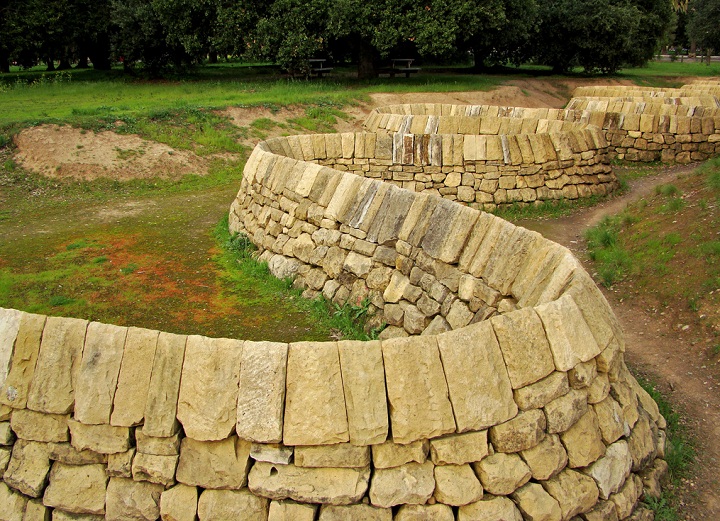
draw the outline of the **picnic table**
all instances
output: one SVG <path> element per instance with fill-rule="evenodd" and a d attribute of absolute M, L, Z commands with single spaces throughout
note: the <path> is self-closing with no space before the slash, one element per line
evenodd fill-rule
<path fill-rule="evenodd" d="M 412 66 L 414 59 L 410 58 L 395 58 L 391 60 L 391 66 L 381 69 L 380 74 L 388 74 L 392 79 L 397 74 L 404 74 L 406 78 L 409 78 L 411 74 L 419 72 L 421 68 Z"/>
<path fill-rule="evenodd" d="M 323 78 L 323 74 L 331 72 L 333 68 L 325 66 L 326 59 L 309 59 L 308 63 L 310 67 L 310 71 L 311 75 L 315 75 L 319 78 Z"/>

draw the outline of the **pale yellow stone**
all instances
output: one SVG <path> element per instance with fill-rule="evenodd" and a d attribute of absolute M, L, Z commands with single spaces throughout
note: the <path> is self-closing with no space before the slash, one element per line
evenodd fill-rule
<path fill-rule="evenodd" d="M 319 521 L 392 521 L 393 518 L 391 509 L 379 508 L 365 504 L 343 506 L 327 505 L 322 506 L 320 510 Z"/>
<path fill-rule="evenodd" d="M 0 308 L 0 389 L 4 384 L 10 369 L 10 364 L 12 357 L 16 338 L 19 331 L 20 323 L 22 312 L 12 309 Z"/>
<path fill-rule="evenodd" d="M 10 361 L 9 370 L 3 384 L 0 387 L 0 406 L 5 405 L 17 409 L 22 409 L 26 407 L 28 394 L 35 370 L 44 326 L 47 317 L 33 314 L 22 313 L 19 318 L 18 328 Z M 6 351 L 4 356 L 8 356 Z"/>
<path fill-rule="evenodd" d="M 426 439 L 406 444 L 397 444 L 390 441 L 377 445 L 372 445 L 372 452 L 373 466 L 376 468 L 388 468 L 400 466 L 412 462 L 423 463 L 426 461 L 429 449 L 429 443 Z"/>
<path fill-rule="evenodd" d="M 435 437 L 455 431 L 455 423 L 451 404 L 448 395 L 448 390 L 436 337 L 422 337 L 396 338 L 382 342 L 382 347 L 392 427 L 393 442 L 406 443 Z"/>
<path fill-rule="evenodd" d="M 381 345 L 379 341 L 370 342 L 350 341 L 340 341 L 338 346 L 344 393 L 347 411 L 348 425 L 350 443 L 358 445 L 372 445 L 385 442 L 387 438 L 389 425 L 384 370 Z"/>
<path fill-rule="evenodd" d="M 544 409 L 547 419 L 547 429 L 549 433 L 557 433 L 566 431 L 573 425 L 586 413 L 588 409 L 586 392 L 579 390 L 571 390 L 566 394 L 557 398 L 545 405 Z"/>
<path fill-rule="evenodd" d="M 370 446 L 357 446 L 347 443 L 340 444 L 323 446 L 296 446 L 294 451 L 295 459 L 295 464 L 299 467 L 329 467 L 360 468 L 370 466 Z"/>
<path fill-rule="evenodd" d="M 593 508 L 598 499 L 598 488 L 593 479 L 585 475 L 570 469 L 565 469 L 556 476 L 547 481 L 543 482 L 542 485 L 545 489 L 559 504 L 562 515 L 562 519 L 569 519 L 578 514 L 586 512 Z"/>
<path fill-rule="evenodd" d="M 8 446 L 13 444 L 16 438 L 16 437 L 11 427 L 10 421 L 4 421 L 0 423 L 0 446 Z"/>
<path fill-rule="evenodd" d="M 597 416 L 594 411 L 591 409 L 582 417 L 568 430 L 560 435 L 568 454 L 569 464 L 570 468 L 586 467 L 602 456 L 605 452 L 606 447 L 602 440 L 599 426 Z"/>
<path fill-rule="evenodd" d="M 483 488 L 469 464 L 463 465 L 454 465 L 436 466 L 434 470 L 435 484 L 434 496 L 437 501 L 444 504 L 454 506 L 461 506 L 478 501 L 483 497 Z"/>
<path fill-rule="evenodd" d="M 277 443 L 282 441 L 288 345 L 283 343 L 249 342 L 244 345 L 240 370 L 239 389 L 237 404 L 237 419 L 236 432 L 240 438 L 259 443 Z"/>
<path fill-rule="evenodd" d="M 521 455 L 523 459 L 529 467 L 535 480 L 542 481 L 546 480 L 557 474 L 567 465 L 568 459 L 567 454 L 557 434 L 550 434 L 535 447 L 522 451 Z"/>
<path fill-rule="evenodd" d="M 638 500 L 642 493 L 642 483 L 640 478 L 635 475 L 631 475 L 631 479 L 627 479 L 623 487 L 615 494 L 611 495 L 610 499 L 615 505 L 617 513 L 619 519 L 625 519 L 631 514 L 636 505 Z"/>
<path fill-rule="evenodd" d="M 632 460 L 627 442 L 622 440 L 609 446 L 603 456 L 587 468 L 582 471 L 594 479 L 599 490 L 599 494 L 602 499 L 608 499 L 610 495 L 617 492 L 623 485 L 630 472 L 632 465 Z"/>
<path fill-rule="evenodd" d="M 655 439 L 655 435 L 651 426 L 652 421 L 647 413 L 643 410 L 628 439 L 628 445 L 633 464 L 631 469 L 636 472 L 642 469 L 655 459 L 657 452 L 657 444 Z"/>
<path fill-rule="evenodd" d="M 432 461 L 437 465 L 461 465 L 465 463 L 471 463 L 479 461 L 489 454 L 489 448 L 487 440 L 487 431 L 477 431 L 443 437 L 430 440 L 430 452 Z"/>
<path fill-rule="evenodd" d="M 593 509 L 585 513 L 584 516 L 587 521 L 618 521 L 617 511 L 614 503 L 610 501 L 600 501 Z"/>
<path fill-rule="evenodd" d="M 279 465 L 262 462 L 256 462 L 252 468 L 249 477 L 249 488 L 254 494 L 276 500 L 291 499 L 301 502 L 343 505 L 357 503 L 364 496 L 367 491 L 370 478 L 370 469 L 340 468 L 302 468 L 291 465 Z"/>
<path fill-rule="evenodd" d="M 333 342 L 320 343 L 306 342 L 290 343 L 288 357 L 285 414 L 283 441 L 285 445 L 325 445 L 345 442 L 349 441 L 348 425 L 337 344 Z"/>
<path fill-rule="evenodd" d="M 114 401 L 110 424 L 118 426 L 131 426 L 141 424 L 143 419 L 159 332 L 132 327 L 128 331 Z"/>
<path fill-rule="evenodd" d="M 516 415 L 517 407 L 513 399 L 512 387 L 501 351 L 490 323 L 482 322 L 464 328 L 439 335 L 437 339 L 458 432 L 476 431 L 508 420 Z"/>
<path fill-rule="evenodd" d="M 514 395 L 515 400 L 521 410 L 533 409 L 542 407 L 559 397 L 565 395 L 569 390 L 569 386 L 567 373 L 561 372 L 553 372 L 552 374 L 537 382 L 515 390 Z"/>
<path fill-rule="evenodd" d="M 50 509 L 42 504 L 42 499 L 35 499 L 27 502 L 24 514 L 21 521 L 50 521 L 52 513 Z M 0 504 L 2 504 L 2 498 L 0 498 Z"/>
<path fill-rule="evenodd" d="M 178 455 L 169 456 L 148 454 L 137 452 L 133 460 L 132 467 L 132 476 L 135 481 L 145 481 L 167 487 L 172 486 L 175 482 L 175 472 L 178 462 Z"/>
<path fill-rule="evenodd" d="M 396 521 L 456 521 L 452 509 L 449 505 L 435 504 L 433 505 L 404 505 L 400 507 L 394 519 Z"/>
<path fill-rule="evenodd" d="M 179 430 L 175 435 L 168 437 L 153 437 L 145 435 L 142 429 L 139 428 L 135 430 L 136 445 L 138 452 L 152 455 L 171 456 L 178 455 L 181 441 L 181 434 Z"/>
<path fill-rule="evenodd" d="M 237 421 L 237 405 L 240 364 L 243 348 L 243 341 L 227 339 L 213 339 L 196 335 L 192 335 L 187 338 L 177 409 L 177 418 L 182 424 L 187 436 L 200 441 L 224 440 L 235 429 Z"/>
<path fill-rule="evenodd" d="M 104 454 L 113 454 L 127 451 L 130 447 L 131 443 L 130 438 L 130 429 L 126 427 L 116 427 L 108 425 L 87 425 L 69 418 L 68 423 L 70 429 L 72 446 L 79 451 L 88 450 Z"/>
<path fill-rule="evenodd" d="M 376 506 L 387 508 L 403 504 L 424 504 L 432 495 L 435 488 L 434 465 L 429 460 L 424 463 L 409 463 L 401 466 L 388 469 L 375 469 L 369 495 L 371 503 Z"/>
<path fill-rule="evenodd" d="M 630 433 L 630 429 L 623 416 L 623 412 L 620 406 L 611 396 L 607 396 L 605 399 L 593 406 L 598 418 L 599 424 L 603 439 L 606 444 L 614 443 L 624 435 Z"/>
<path fill-rule="evenodd" d="M 178 423 L 176 419 L 177 405 L 187 336 L 161 332 L 158 338 L 145 408 L 144 417 L 143 433 L 149 436 L 162 437 L 170 437 L 177 431 Z"/>
<path fill-rule="evenodd" d="M 545 437 L 546 421 L 545 415 L 540 409 L 535 409 L 522 412 L 512 419 L 502 424 L 491 427 L 489 431 L 490 439 L 496 451 L 503 452 L 517 452 L 531 448 L 537 445 Z"/>
<path fill-rule="evenodd" d="M 46 413 L 65 414 L 71 412 L 74 406 L 75 392 L 75 387 L 78 377 L 88 321 L 84 320 L 58 317 L 48 317 L 45 327 L 32 383 L 28 397 L 28 408 Z"/>
<path fill-rule="evenodd" d="M 136 448 L 132 448 L 124 452 L 116 453 L 107 455 L 107 474 L 111 477 L 119 477 L 132 478 L 132 463 L 136 453 Z"/>
<path fill-rule="evenodd" d="M 178 484 L 173 487 L 162 492 L 160 499 L 160 516 L 163 521 L 195 521 L 197 515 L 198 497 L 198 488 L 182 484 Z"/>
<path fill-rule="evenodd" d="M 249 467 L 250 443 L 233 436 L 221 441 L 200 441 L 185 437 L 182 441 L 179 461 L 176 474 L 177 481 L 185 484 L 209 488 L 239 489 L 246 486 Z"/>
<path fill-rule="evenodd" d="M 30 497 L 40 497 L 47 482 L 47 477 L 50 467 L 49 450 L 47 444 L 33 441 L 17 440 L 13 447 L 11 458 L 5 471 L 3 477 L 4 482 L 11 487 Z"/>
<path fill-rule="evenodd" d="M 558 502 L 549 494 L 543 488 L 540 484 L 534 483 L 529 483 L 524 486 L 511 495 L 527 519 L 531 519 L 534 521 L 560 521 L 564 519 Z"/>
<path fill-rule="evenodd" d="M 305 504 L 298 503 L 291 501 L 271 501 L 269 509 L 268 521 L 314 521 L 317 505 Z"/>
<path fill-rule="evenodd" d="M 521 388 L 538 381 L 547 376 L 555 370 L 552 353 L 546 337 L 545 330 L 540 319 L 533 309 L 526 308 L 508 314 L 493 317 L 490 321 L 497 336 L 513 389 Z"/>
<path fill-rule="evenodd" d="M 69 415 L 63 415 L 45 414 L 25 409 L 14 411 L 11 418 L 11 426 L 16 435 L 21 439 L 45 442 L 63 442 L 68 441 L 69 437 L 68 421 Z"/>
<path fill-rule="evenodd" d="M 94 322 L 91 322 L 88 326 L 75 389 L 75 401 L 74 416 L 76 420 L 88 425 L 109 424 L 123 354 L 124 346 L 128 328 Z"/>
<path fill-rule="evenodd" d="M 28 498 L 10 488 L 4 483 L 0 481 L 0 505 L 3 505 L 2 517 L 3 521 L 23 521 L 23 516 L 28 502 Z"/>
<path fill-rule="evenodd" d="M 46 506 L 77 514 L 105 514 L 105 500 L 108 478 L 105 472 L 105 466 L 100 464 L 79 466 L 70 466 L 57 462 L 52 467 L 49 479 L 49 484 L 43 496 L 43 502 Z"/>
<path fill-rule="evenodd" d="M 485 491 L 495 495 L 508 495 L 526 483 L 531 477 L 530 469 L 521 459 L 517 454 L 495 453 L 474 464 L 473 467 L 477 474 L 482 484 Z"/>
<path fill-rule="evenodd" d="M 500 496 L 496 497 L 491 496 L 487 496 L 482 500 L 459 508 L 458 513 L 457 521 L 523 521 L 523 516 L 512 501 L 508 498 Z"/>
<path fill-rule="evenodd" d="M 245 521 L 268 521 L 269 500 L 252 494 L 246 489 L 241 490 L 204 490 L 200 496 L 198 504 L 198 517 L 200 521 L 223 520 L 230 520 L 241 519 Z"/>
<path fill-rule="evenodd" d="M 146 482 L 139 482 L 123 478 L 111 478 L 108 483 L 106 495 L 106 521 L 124 521 L 128 520 L 147 521 L 155 521 L 160 515 L 160 502 L 163 486 Z"/>
<path fill-rule="evenodd" d="M 57 461 L 71 465 L 84 465 L 98 463 L 107 463 L 108 455 L 88 450 L 78 451 L 69 443 L 48 443 L 50 460 Z"/>
<path fill-rule="evenodd" d="M 281 444 L 264 444 L 252 443 L 251 446 L 250 455 L 254 460 L 280 464 L 287 464 L 291 462 L 294 454 L 294 448 L 285 446 Z"/>

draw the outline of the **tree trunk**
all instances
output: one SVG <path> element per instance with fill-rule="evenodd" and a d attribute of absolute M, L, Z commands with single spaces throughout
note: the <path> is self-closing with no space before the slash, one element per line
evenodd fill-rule
<path fill-rule="evenodd" d="M 65 58 L 61 58 L 61 59 L 56 70 L 67 70 L 71 69 L 71 65 L 68 58 L 64 57 Z"/>
<path fill-rule="evenodd" d="M 375 50 L 370 43 L 363 40 L 361 40 L 358 51 L 358 79 L 370 79 L 378 77 L 378 74 L 376 66 L 376 54 Z"/>
<path fill-rule="evenodd" d="M 9 54 L 5 51 L 0 51 L 0 73 L 9 73 L 10 71 Z"/>
<path fill-rule="evenodd" d="M 50 58 L 46 58 L 44 61 L 47 67 L 47 69 L 45 69 L 49 72 L 57 70 L 55 69 L 54 60 Z"/>
<path fill-rule="evenodd" d="M 78 69 L 87 69 L 89 66 L 88 62 L 88 58 L 85 56 L 81 56 L 78 61 L 75 68 Z"/>
<path fill-rule="evenodd" d="M 209 60 L 208 60 L 210 64 L 214 64 L 218 63 L 218 53 L 215 51 L 211 51 L 209 54 Z"/>

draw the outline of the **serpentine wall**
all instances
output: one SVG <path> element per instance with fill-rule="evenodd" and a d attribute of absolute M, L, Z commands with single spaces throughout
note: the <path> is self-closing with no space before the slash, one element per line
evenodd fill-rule
<path fill-rule="evenodd" d="M 375 109 L 366 120 L 365 129 L 371 132 L 403 133 L 408 129 L 427 128 L 430 133 L 435 126 L 438 133 L 485 134 L 486 130 L 479 121 L 496 117 L 569 121 L 599 127 L 604 133 L 610 157 L 633 161 L 656 161 L 686 163 L 705 160 L 720 154 L 720 85 L 686 85 L 681 89 L 644 89 L 632 87 L 578 87 L 566 109 L 534 109 L 518 107 L 425 104 L 397 105 Z"/>

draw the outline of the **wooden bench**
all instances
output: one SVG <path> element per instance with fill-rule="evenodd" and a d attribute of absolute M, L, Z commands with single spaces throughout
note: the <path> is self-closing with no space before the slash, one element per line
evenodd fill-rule
<path fill-rule="evenodd" d="M 318 78 L 322 78 L 324 74 L 331 72 L 334 68 L 325 66 L 326 59 L 309 59 L 308 62 L 310 68 L 310 72 L 311 76 L 315 76 Z"/>
<path fill-rule="evenodd" d="M 414 59 L 406 58 L 397 59 L 391 59 L 392 66 L 380 69 L 379 74 L 388 74 L 392 78 L 394 78 L 396 74 L 404 74 L 406 78 L 410 78 L 410 74 L 418 73 L 421 69 L 418 67 L 411 67 Z"/>

